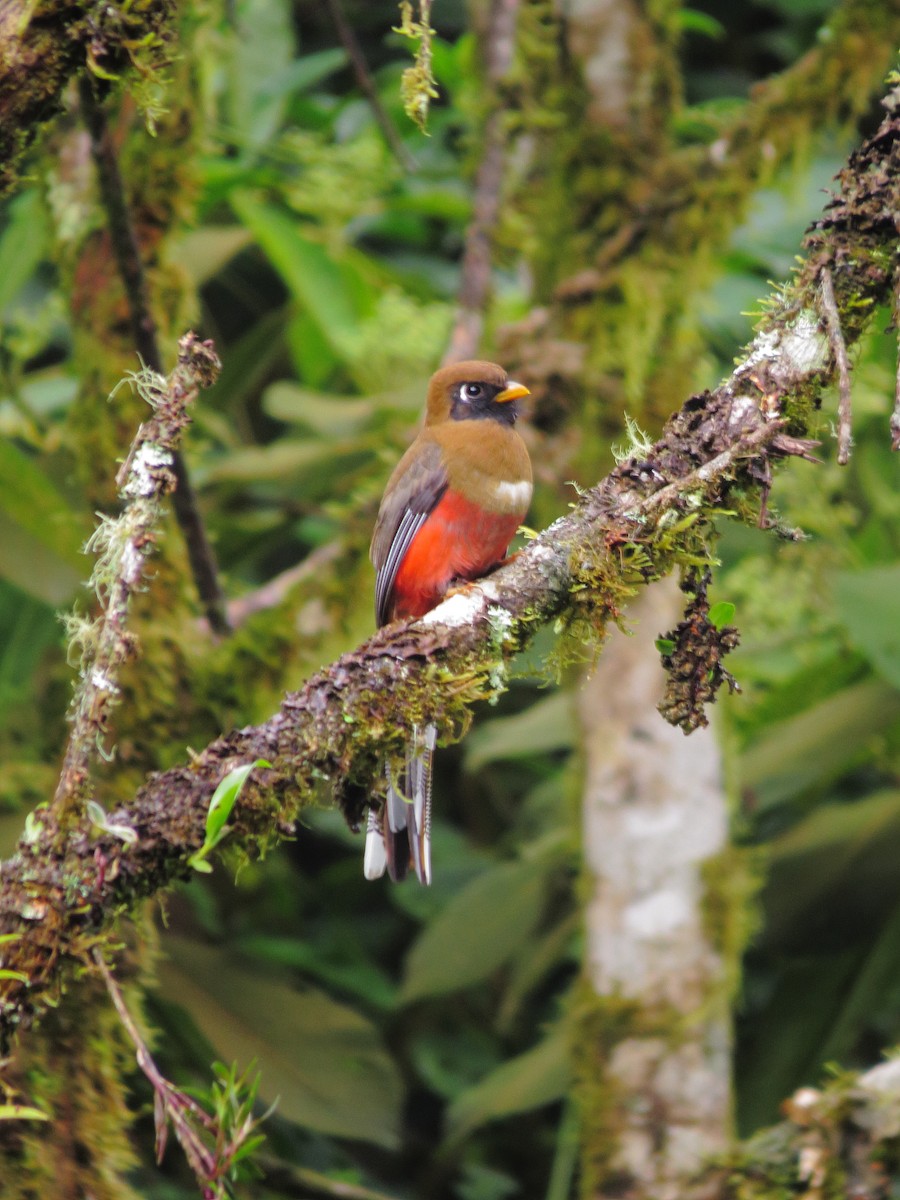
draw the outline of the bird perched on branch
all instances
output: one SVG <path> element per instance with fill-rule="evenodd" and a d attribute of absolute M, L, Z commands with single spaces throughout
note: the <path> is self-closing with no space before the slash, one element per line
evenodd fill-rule
<path fill-rule="evenodd" d="M 376 617 L 379 626 L 401 617 L 420 617 L 439 604 L 452 585 L 479 578 L 502 561 L 515 532 L 527 513 L 532 493 L 532 471 L 527 449 L 515 429 L 519 400 L 529 394 L 527 387 L 509 379 L 503 368 L 486 361 L 463 361 L 440 369 L 429 383 L 424 427 L 399 462 L 385 489 L 369 553 L 376 571 Z M 382 812 L 369 811 L 364 868 L 366 877 L 374 880 L 387 870 L 393 880 L 403 879 L 411 865 L 423 885 L 431 882 L 430 826 L 432 758 L 436 742 L 436 728 L 430 724 L 415 730 L 403 779 L 393 779 L 389 770 L 386 800 Z"/>

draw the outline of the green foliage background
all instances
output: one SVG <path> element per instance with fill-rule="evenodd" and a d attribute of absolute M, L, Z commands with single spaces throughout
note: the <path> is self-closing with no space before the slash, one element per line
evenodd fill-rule
<path fill-rule="evenodd" d="M 386 474 L 414 429 L 425 387 L 449 337 L 484 104 L 477 43 L 461 4 L 437 3 L 434 66 L 442 90 L 423 138 L 402 114 L 399 79 L 409 60 L 392 3 L 347 4 L 382 101 L 417 169 L 397 162 L 356 84 L 324 6 L 284 0 L 238 0 L 232 12 L 201 3 L 187 10 L 155 140 L 114 88 L 127 184 L 158 228 L 150 279 L 168 350 L 187 323 L 214 338 L 225 367 L 219 384 L 199 402 L 187 456 L 231 597 L 248 596 L 282 571 L 309 564 L 276 606 L 248 618 L 229 642 L 213 646 L 198 630 L 175 527 L 167 531 L 156 578 L 137 616 L 145 655 L 127 678 L 116 762 L 104 770 L 103 799 L 124 798 L 146 770 L 179 760 L 221 729 L 267 715 L 287 688 L 372 629 L 368 536 Z M 483 1200 L 570 1195 L 575 1168 L 568 1016 L 580 961 L 578 751 L 569 691 L 546 688 L 550 633 L 522 661 L 510 691 L 459 748 L 441 753 L 436 791 L 435 884 L 429 891 L 362 881 L 361 842 L 326 804 L 262 863 L 226 858 L 163 900 L 158 981 L 148 1001 L 160 1064 L 175 1081 L 205 1087 L 212 1060 L 259 1062 L 264 1100 L 280 1098 L 264 1150 L 266 1174 L 246 1195 L 318 1194 L 296 1166 L 381 1194 Z M 900 632 L 900 502 L 887 432 L 897 338 L 877 333 L 863 348 L 854 380 L 856 450 L 849 469 L 839 470 L 823 416 L 824 465 L 793 464 L 778 476 L 774 504 L 809 540 L 786 542 L 741 526 L 724 526 L 714 598 L 735 602 L 743 643 L 733 667 L 744 689 L 718 712 L 740 843 L 759 849 L 759 915 L 739 999 L 736 1080 L 739 1122 L 746 1132 L 772 1120 L 792 1087 L 821 1079 L 827 1064 L 868 1065 L 900 1036 Z M 79 551 L 125 452 L 138 409 L 104 399 L 130 357 L 98 210 L 73 114 L 34 161 L 30 178 L 0 213 L 0 850 L 10 852 L 28 809 L 52 792 L 70 680 L 56 609 L 71 604 L 90 568 Z M 711 286 L 695 312 L 697 387 L 716 382 L 749 335 L 759 296 L 789 273 L 803 233 L 857 131 L 806 121 L 788 167 L 756 192 L 747 218 L 709 268 Z M 753 84 L 798 60 L 833 7 L 827 0 L 732 5 L 711 0 L 702 11 L 679 8 L 682 139 L 703 144 L 724 117 L 741 109 Z M 546 462 L 531 524 L 560 512 L 571 495 L 563 480 L 592 484 L 608 463 L 572 450 L 573 421 L 539 411 L 533 449 Z M 540 217 L 510 198 L 485 349 L 529 313 L 534 297 L 515 231 L 541 234 Z M 139 1196 L 165 1200 L 194 1194 L 176 1151 L 155 1169 L 147 1086 L 133 1080 L 142 1163 L 129 1176 Z M 602 412 L 604 429 L 622 424 L 619 410 Z"/>

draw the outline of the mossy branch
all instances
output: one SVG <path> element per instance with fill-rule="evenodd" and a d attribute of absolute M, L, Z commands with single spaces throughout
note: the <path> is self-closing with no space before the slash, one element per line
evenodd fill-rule
<path fill-rule="evenodd" d="M 90 769 L 98 754 L 104 756 L 110 715 L 119 698 L 117 679 L 120 667 L 137 653 L 136 640 L 126 627 L 131 599 L 145 584 L 145 564 L 154 549 L 165 497 L 176 488 L 175 462 L 182 433 L 190 422 L 189 407 L 200 388 L 210 386 L 219 372 L 219 363 L 211 345 L 189 333 L 180 340 L 177 365 L 167 380 L 147 367 L 130 380 L 154 412 L 141 426 L 116 480 L 123 511 L 117 518 L 103 517 L 86 549 L 97 557 L 91 582 L 102 610 L 94 622 L 73 614 L 68 621 L 71 646 L 80 654 L 80 676 L 70 712 L 71 730 L 48 824 L 55 829 L 60 850 L 72 823 L 83 818 L 91 796 Z"/>
<path fill-rule="evenodd" d="M 639 586 L 708 555 L 706 539 L 713 515 L 735 509 L 755 518 L 762 511 L 773 459 L 809 454 L 808 427 L 819 393 L 837 374 L 821 302 L 821 273 L 828 268 L 847 346 L 858 338 L 876 308 L 893 297 L 900 184 L 900 86 L 888 96 L 889 115 L 840 175 L 841 189 L 807 238 L 808 258 L 773 306 L 734 373 L 715 390 L 691 397 L 669 421 L 657 443 L 625 460 L 516 558 L 482 583 L 457 593 L 421 621 L 393 624 L 315 675 L 266 722 L 227 733 L 183 765 L 150 776 L 131 804 L 110 815 L 110 824 L 127 825 L 137 836 L 130 842 L 82 822 L 60 848 L 52 823 L 26 831 L 13 858 L 0 865 L 0 1036 L 7 1040 L 54 1003 L 71 966 L 87 962 L 96 939 L 139 900 L 190 874 L 189 858 L 203 844 L 208 803 L 219 781 L 234 767 L 263 758 L 274 766 L 255 770 L 233 811 L 230 842 L 248 848 L 292 832 L 298 810 L 329 786 L 352 823 L 362 818 L 367 788 L 377 792 L 383 756 L 401 753 L 411 725 L 434 721 L 446 742 L 462 736 L 474 703 L 502 688 L 503 666 L 548 621 L 598 638 Z"/>
<path fill-rule="evenodd" d="M 148 79 L 165 62 L 171 23 L 175 10 L 173 0 L 139 0 L 135 3 L 98 0 L 71 3 L 58 0 L 6 0 L 0 7 L 0 197 L 12 190 L 18 180 L 23 156 L 49 120 L 61 109 L 65 86 L 84 69 L 104 79 L 113 79 L 132 66 Z"/>

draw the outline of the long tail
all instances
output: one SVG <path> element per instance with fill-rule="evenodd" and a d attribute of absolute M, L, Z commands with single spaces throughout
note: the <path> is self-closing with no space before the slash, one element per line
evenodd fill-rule
<path fill-rule="evenodd" d="M 437 729 L 429 723 L 421 731 L 415 726 L 412 740 L 408 748 L 406 768 L 402 779 L 396 782 L 387 767 L 387 792 L 382 813 L 369 812 L 363 870 L 367 879 L 379 878 L 387 870 L 391 880 L 399 881 L 405 878 L 411 865 L 420 883 L 427 885 L 431 883 L 431 829 L 433 758 L 436 745 Z"/>

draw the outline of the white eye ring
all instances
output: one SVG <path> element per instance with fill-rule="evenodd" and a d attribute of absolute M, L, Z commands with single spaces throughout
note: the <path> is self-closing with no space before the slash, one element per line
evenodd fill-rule
<path fill-rule="evenodd" d="M 472 400 L 480 398 L 483 394 L 483 389 L 480 384 L 472 383 L 464 384 L 462 391 L 463 391 L 464 398 Z"/>

